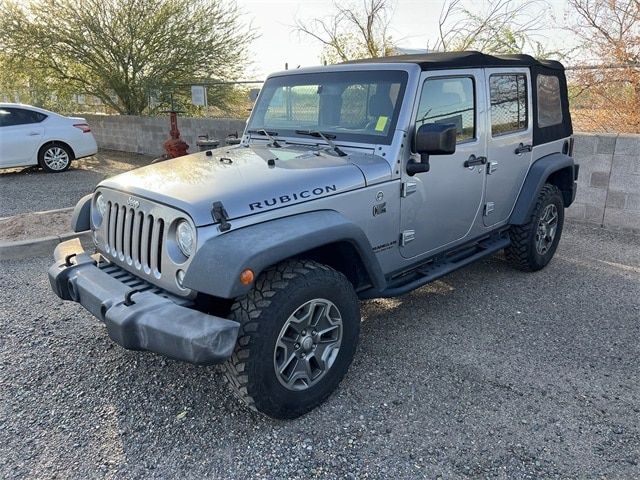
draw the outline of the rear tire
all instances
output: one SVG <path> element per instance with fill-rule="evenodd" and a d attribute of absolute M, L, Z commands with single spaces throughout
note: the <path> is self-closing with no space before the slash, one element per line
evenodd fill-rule
<path fill-rule="evenodd" d="M 50 173 L 59 173 L 68 170 L 73 159 L 73 154 L 70 148 L 62 143 L 54 142 L 49 142 L 40 149 L 38 156 L 38 162 L 45 172 Z"/>
<path fill-rule="evenodd" d="M 360 326 L 359 302 L 352 285 L 345 276 L 327 266 L 312 261 L 290 260 L 277 265 L 261 274 L 252 290 L 233 304 L 230 318 L 241 324 L 236 347 L 231 357 L 224 365 L 225 374 L 235 395 L 252 409 L 277 419 L 289 419 L 298 417 L 312 410 L 326 400 L 336 388 L 345 375 L 351 363 L 356 349 Z"/>
<path fill-rule="evenodd" d="M 537 200 L 529 220 L 524 225 L 512 225 L 510 231 L 511 245 L 505 249 L 506 258 L 515 268 L 525 271 L 536 271 L 545 267 L 551 260 L 557 248 L 562 233 L 564 220 L 564 204 L 561 192 L 555 185 L 545 184 L 539 193 Z"/>

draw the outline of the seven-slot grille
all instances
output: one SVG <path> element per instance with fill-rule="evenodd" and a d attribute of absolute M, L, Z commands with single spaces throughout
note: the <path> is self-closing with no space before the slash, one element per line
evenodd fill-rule
<path fill-rule="evenodd" d="M 124 262 L 157 278 L 161 278 L 162 266 L 162 251 L 165 229 L 165 223 L 164 219 L 115 201 L 108 200 L 107 209 L 104 219 L 105 225 L 105 252 L 110 256 Z"/>

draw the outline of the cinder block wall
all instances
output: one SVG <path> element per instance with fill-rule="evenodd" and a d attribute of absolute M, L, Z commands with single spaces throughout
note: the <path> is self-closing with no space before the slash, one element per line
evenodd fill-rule
<path fill-rule="evenodd" d="M 640 135 L 594 134 L 575 134 L 574 157 L 575 161 L 580 164 L 580 174 L 578 182 L 578 191 L 575 203 L 567 211 L 567 217 L 586 221 L 607 227 L 624 228 L 640 230 Z"/>
<path fill-rule="evenodd" d="M 94 115 L 84 115 L 91 127 L 99 147 L 103 148 L 158 156 L 164 153 L 162 145 L 169 137 L 169 117 L 118 116 Z M 215 138 L 223 141 L 231 133 L 237 132 L 241 135 L 245 126 L 245 120 L 222 118 L 182 118 L 178 117 L 178 126 L 182 137 L 189 145 L 189 152 L 199 151 L 196 142 L 198 136 L 208 134 L 210 138 Z"/>
<path fill-rule="evenodd" d="M 576 202 L 566 211 L 567 218 L 577 219 L 606 227 L 640 230 L 640 135 L 575 134 L 574 159 L 581 165 Z M 169 122 L 167 117 L 84 115 L 90 123 L 99 147 L 158 156 L 163 153 L 162 144 L 168 138 Z M 236 131 L 241 134 L 245 126 L 245 119 L 179 118 L 178 124 L 182 137 L 190 146 L 189 152 L 197 151 L 196 142 L 198 135 L 208 134 L 212 138 L 223 140 L 228 134 Z"/>

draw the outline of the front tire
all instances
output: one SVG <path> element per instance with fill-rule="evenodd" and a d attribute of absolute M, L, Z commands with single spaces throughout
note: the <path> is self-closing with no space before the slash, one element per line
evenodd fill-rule
<path fill-rule="evenodd" d="M 45 172 L 50 173 L 58 173 L 68 170 L 71 164 L 73 158 L 73 154 L 68 146 L 55 142 L 49 142 L 40 149 L 38 156 L 38 162 Z"/>
<path fill-rule="evenodd" d="M 555 185 L 545 184 L 539 193 L 534 209 L 527 223 L 520 225 L 512 225 L 510 231 L 511 245 L 505 249 L 506 258 L 514 267 L 524 271 L 536 271 L 545 267 L 551 260 L 557 248 L 562 233 L 564 220 L 564 204 L 561 192 Z"/>
<path fill-rule="evenodd" d="M 238 321 L 241 325 L 235 350 L 224 366 L 225 374 L 234 393 L 250 408 L 277 419 L 289 419 L 301 416 L 324 402 L 337 387 L 349 368 L 356 349 L 360 326 L 359 302 L 352 285 L 345 276 L 329 267 L 313 261 L 294 260 L 281 263 L 261 274 L 251 292 L 236 301 L 232 307 L 231 319 Z"/>

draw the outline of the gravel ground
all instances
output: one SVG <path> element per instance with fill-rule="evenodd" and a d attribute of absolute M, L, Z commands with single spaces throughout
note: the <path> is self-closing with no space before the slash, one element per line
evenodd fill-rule
<path fill-rule="evenodd" d="M 364 302 L 362 337 L 356 360 L 341 387 L 323 406 L 295 422 L 272 421 L 244 410 L 229 394 L 218 369 L 191 366 L 146 353 L 125 351 L 109 341 L 103 328 L 77 305 L 60 301 L 50 292 L 45 274 L 49 258 L 0 262 L 0 416 L 0 478 L 436 478 L 482 477 L 497 478 L 637 478 L 640 471 L 640 384 L 638 374 L 640 358 L 640 237 L 569 224 L 555 259 L 546 270 L 532 275 L 511 270 L 499 255 L 400 298 Z"/>
<path fill-rule="evenodd" d="M 136 154 L 105 150 L 101 150 L 97 155 L 74 161 L 68 171 L 62 173 L 50 174 L 34 167 L 0 170 L 0 217 L 7 217 L 22 213 L 50 210 L 74 206 L 81 197 L 92 192 L 97 183 L 104 179 L 123 172 L 149 164 L 153 157 Z"/>

